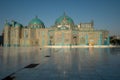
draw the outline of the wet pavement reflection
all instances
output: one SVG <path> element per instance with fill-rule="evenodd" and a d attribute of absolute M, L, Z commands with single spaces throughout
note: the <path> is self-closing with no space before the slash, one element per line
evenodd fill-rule
<path fill-rule="evenodd" d="M 9 48 L 0 48 L 0 79 L 4 79 L 8 76 L 14 76 L 15 80 L 120 80 L 120 48 L 92 48 L 94 47 L 86 48 L 47 48 L 41 49 L 37 47 L 28 47 L 30 48 L 23 47 L 17 48 L 11 47 Z"/>

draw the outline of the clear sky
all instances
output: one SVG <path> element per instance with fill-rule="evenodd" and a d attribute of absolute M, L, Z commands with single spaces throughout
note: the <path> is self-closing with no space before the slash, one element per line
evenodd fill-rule
<path fill-rule="evenodd" d="M 73 19 L 75 24 L 79 24 L 81 22 L 90 22 L 91 20 L 95 20 L 94 21 L 95 26 L 94 24 L 95 29 L 104 29 L 109 30 L 112 35 L 120 35 L 120 0 L 0 0 L 0 31 L 2 32 L 6 18 L 9 22 L 12 20 L 14 20 L 24 25 L 25 26 L 27 26 L 31 19 L 32 19 L 36 16 L 38 16 L 44 23 L 46 27 L 50 27 L 50 26 L 54 25 L 55 21 L 59 16 L 63 15 L 63 14 L 65 11 L 67 15 Z"/>

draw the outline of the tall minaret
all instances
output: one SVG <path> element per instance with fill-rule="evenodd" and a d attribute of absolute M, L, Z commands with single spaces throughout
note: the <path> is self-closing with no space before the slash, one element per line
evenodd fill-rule
<path fill-rule="evenodd" d="M 15 25 L 15 31 L 14 31 L 15 33 L 14 40 L 15 38 L 14 45 L 16 47 L 20 46 L 20 36 L 21 24 L 17 23 Z"/>
<path fill-rule="evenodd" d="M 11 25 L 6 21 L 4 28 L 4 45 L 5 47 L 9 47 L 10 45 L 10 29 Z"/>

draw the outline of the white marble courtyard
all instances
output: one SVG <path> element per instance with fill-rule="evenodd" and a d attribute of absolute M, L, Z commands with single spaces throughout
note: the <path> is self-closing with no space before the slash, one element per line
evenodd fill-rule
<path fill-rule="evenodd" d="M 12 47 L 10 48 L 0 48 L 0 80 L 2 79 L 4 80 L 10 78 L 8 79 L 19 80 L 120 80 L 120 48 L 107 48 L 109 47 L 101 48 L 88 47 L 84 48 L 47 48 L 41 49 L 37 47 L 32 47 L 26 48 L 24 47 L 20 48 L 16 48 Z M 27 66 L 31 64 L 33 64 L 33 66 L 31 68 Z"/>

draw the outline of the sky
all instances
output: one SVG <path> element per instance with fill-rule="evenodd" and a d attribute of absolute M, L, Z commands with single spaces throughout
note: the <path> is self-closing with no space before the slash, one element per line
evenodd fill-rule
<path fill-rule="evenodd" d="M 24 26 L 27 26 L 30 21 L 36 16 L 38 16 L 39 19 L 43 21 L 46 27 L 49 27 L 55 24 L 55 20 L 59 17 L 64 14 L 64 12 L 70 17 L 71 17 L 76 25 L 77 25 L 83 22 L 84 23 L 90 22 L 92 19 L 94 22 L 94 28 L 98 30 L 107 30 L 109 31 L 111 35 L 120 35 L 120 0 L 0 0 L 0 32 L 2 33 L 4 26 L 5 21 L 11 22 L 11 20 L 14 20 L 20 23 Z"/>

